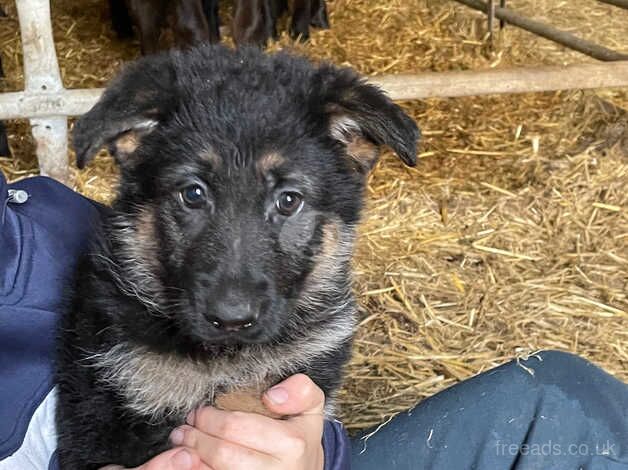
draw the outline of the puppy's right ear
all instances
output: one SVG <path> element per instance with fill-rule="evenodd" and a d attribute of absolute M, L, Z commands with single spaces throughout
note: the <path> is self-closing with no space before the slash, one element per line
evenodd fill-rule
<path fill-rule="evenodd" d="M 176 104 L 176 76 L 168 56 L 155 56 L 141 59 L 125 68 L 121 74 L 109 85 L 103 95 L 92 109 L 81 117 L 76 123 L 73 130 L 73 143 L 76 154 L 78 168 L 84 168 L 101 148 L 108 146 L 110 152 L 116 159 L 118 163 L 122 163 L 137 149 L 143 137 L 151 132 L 172 113 Z"/>

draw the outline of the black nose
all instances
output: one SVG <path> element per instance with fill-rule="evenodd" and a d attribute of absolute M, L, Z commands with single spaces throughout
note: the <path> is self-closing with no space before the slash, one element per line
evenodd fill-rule
<path fill-rule="evenodd" d="M 214 327 L 218 329 L 233 332 L 250 328 L 256 324 L 260 314 L 260 309 L 259 305 L 252 305 L 252 302 L 242 301 L 235 302 L 222 301 L 215 303 L 213 311 L 208 314 L 207 318 Z"/>

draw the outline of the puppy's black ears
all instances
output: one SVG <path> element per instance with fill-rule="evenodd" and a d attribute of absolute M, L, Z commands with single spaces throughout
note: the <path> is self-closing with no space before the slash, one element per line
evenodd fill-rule
<path fill-rule="evenodd" d="M 328 119 L 328 123 L 331 135 L 346 146 L 347 154 L 352 160 L 358 170 L 367 173 L 375 164 L 379 156 L 379 146 L 386 145 L 392 149 L 407 166 L 416 166 L 417 146 L 420 135 L 420 131 L 415 122 L 378 87 L 368 84 L 349 69 L 340 69 L 330 65 L 324 65 L 319 69 L 320 89 L 324 94 L 322 99 Z"/>
<path fill-rule="evenodd" d="M 170 115 L 176 103 L 176 81 L 174 72 L 169 64 L 166 56 L 156 56 L 142 59 L 128 66 L 108 87 L 95 106 L 77 121 L 73 130 L 73 144 L 76 152 L 77 166 L 82 168 L 89 163 L 100 149 L 106 146 L 119 163 L 123 163 L 138 147 L 142 138 L 151 132 Z"/>

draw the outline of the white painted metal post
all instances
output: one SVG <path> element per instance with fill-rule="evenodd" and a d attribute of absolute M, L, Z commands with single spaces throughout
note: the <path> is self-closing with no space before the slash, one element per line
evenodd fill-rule
<path fill-rule="evenodd" d="M 63 91 L 63 87 L 53 39 L 50 10 L 50 4 L 48 0 L 16 0 L 23 47 L 24 63 L 25 93 L 56 95 Z M 53 116 L 53 117 L 35 118 L 30 119 L 33 136 L 37 144 L 37 155 L 41 173 L 67 183 L 69 177 L 67 135 L 67 116 Z"/>

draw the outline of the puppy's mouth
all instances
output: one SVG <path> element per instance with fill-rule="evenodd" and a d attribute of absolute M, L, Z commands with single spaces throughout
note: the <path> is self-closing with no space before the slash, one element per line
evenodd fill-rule
<path fill-rule="evenodd" d="M 201 357 L 214 356 L 226 356 L 235 355 L 244 348 L 248 346 L 269 344 L 267 340 L 250 340 L 235 337 L 231 338 L 225 338 L 218 340 L 201 341 L 200 343 L 197 343 L 197 352 Z"/>
<path fill-rule="evenodd" d="M 259 324 L 243 325 L 240 329 L 229 331 L 217 326 L 211 321 L 203 321 L 201 325 L 197 325 L 194 329 L 194 334 L 202 350 L 208 352 L 213 352 L 218 348 L 223 348 L 226 346 L 235 346 L 251 344 L 262 344 L 271 342 L 273 335 L 264 325 Z"/>

